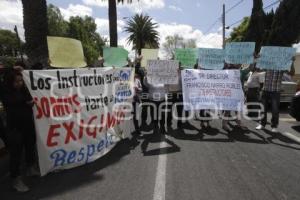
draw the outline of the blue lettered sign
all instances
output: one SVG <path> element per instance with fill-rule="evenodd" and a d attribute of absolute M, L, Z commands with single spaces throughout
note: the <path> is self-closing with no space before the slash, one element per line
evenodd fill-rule
<path fill-rule="evenodd" d="M 200 48 L 199 51 L 199 58 L 198 63 L 201 68 L 208 69 L 220 70 L 223 69 L 224 65 L 225 57 L 225 52 L 223 49 L 205 48 Z"/>
<path fill-rule="evenodd" d="M 290 68 L 292 64 L 292 59 L 294 55 L 295 57 L 296 52 L 296 48 L 286 47 L 277 47 L 265 46 L 267 47 L 262 47 L 260 54 L 260 58 L 259 58 L 257 63 L 257 67 L 262 69 L 277 70 L 290 70 Z"/>
<path fill-rule="evenodd" d="M 227 43 L 226 46 L 226 55 L 225 62 L 229 64 L 252 64 L 254 59 L 253 60 L 253 56 L 255 48 L 255 43 L 253 42 L 233 42 L 231 43 Z"/>

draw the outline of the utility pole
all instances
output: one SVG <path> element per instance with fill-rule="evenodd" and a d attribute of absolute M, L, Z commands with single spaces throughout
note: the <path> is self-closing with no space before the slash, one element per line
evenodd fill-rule
<path fill-rule="evenodd" d="M 16 34 L 19 45 L 19 49 L 22 62 L 24 62 L 23 56 L 22 45 L 21 47 L 21 42 L 18 32 L 17 26 L 15 24 L 14 30 Z"/>
<path fill-rule="evenodd" d="M 225 49 L 225 25 L 226 27 L 225 22 L 226 24 L 225 17 L 225 4 L 223 4 L 223 12 L 222 17 L 223 31 L 223 49 Z"/>

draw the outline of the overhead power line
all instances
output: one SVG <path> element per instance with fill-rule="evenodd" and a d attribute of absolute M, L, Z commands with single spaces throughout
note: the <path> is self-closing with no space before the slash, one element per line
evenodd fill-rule
<path fill-rule="evenodd" d="M 272 7 L 277 4 L 281 2 L 283 0 L 278 0 L 274 2 L 263 8 L 265 10 L 270 8 L 271 7 Z M 231 27 L 243 21 L 245 19 L 243 18 L 233 23 L 226 27 Z"/>
<path fill-rule="evenodd" d="M 234 9 L 238 6 L 243 2 L 245 1 L 243 0 L 241 0 L 227 10 L 225 13 L 227 14 L 228 13 Z"/>
<path fill-rule="evenodd" d="M 245 1 L 243 0 L 241 0 L 235 4 L 227 10 L 226 10 L 225 14 L 229 13 L 230 12 L 237 7 L 243 2 Z M 206 35 L 218 22 L 221 22 L 222 18 L 222 16 L 220 16 L 220 17 L 216 19 L 216 20 L 205 32 Z"/>

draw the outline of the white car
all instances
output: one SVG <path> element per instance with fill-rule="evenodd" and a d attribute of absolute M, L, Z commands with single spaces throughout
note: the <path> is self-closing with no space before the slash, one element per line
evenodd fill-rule
<path fill-rule="evenodd" d="M 297 88 L 297 82 L 296 84 L 288 74 L 284 74 L 283 76 L 281 88 L 280 103 L 291 103 L 294 96 L 296 92 Z M 263 83 L 265 78 L 265 72 L 261 72 L 260 74 L 259 72 L 261 82 Z"/>

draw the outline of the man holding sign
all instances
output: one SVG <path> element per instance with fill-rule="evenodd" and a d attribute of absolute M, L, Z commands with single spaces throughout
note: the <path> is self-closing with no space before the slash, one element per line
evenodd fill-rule
<path fill-rule="evenodd" d="M 280 97 L 280 93 L 283 74 L 285 70 L 289 70 L 292 64 L 292 59 L 296 52 L 296 50 L 292 48 L 284 47 L 262 47 L 259 60 L 258 61 L 257 66 L 262 69 L 266 69 L 264 85 L 262 97 L 262 102 L 264 106 L 264 114 L 262 119 L 260 125 L 255 128 L 258 130 L 264 129 L 267 123 L 267 114 L 266 109 L 268 104 L 268 100 L 271 100 L 271 109 L 272 114 L 271 125 L 273 134 L 278 132 L 277 128 L 279 123 L 279 115 Z"/>
<path fill-rule="evenodd" d="M 239 70 L 239 74 L 241 86 L 243 89 L 243 83 L 245 79 L 245 78 L 250 71 L 248 67 L 241 69 L 242 64 L 243 65 L 248 65 L 248 66 L 253 63 L 253 56 L 255 47 L 255 43 L 253 42 L 235 42 L 231 43 L 227 43 L 226 45 L 225 52 L 226 53 L 225 60 L 225 69 L 234 70 Z M 230 115 L 230 111 L 226 110 L 228 111 L 224 111 L 223 115 L 224 119 L 223 118 L 222 125 L 223 129 L 227 131 L 230 130 L 228 124 L 228 119 L 225 119 L 231 116 Z M 242 125 L 241 121 L 238 117 L 236 120 L 237 125 L 241 127 Z"/>

